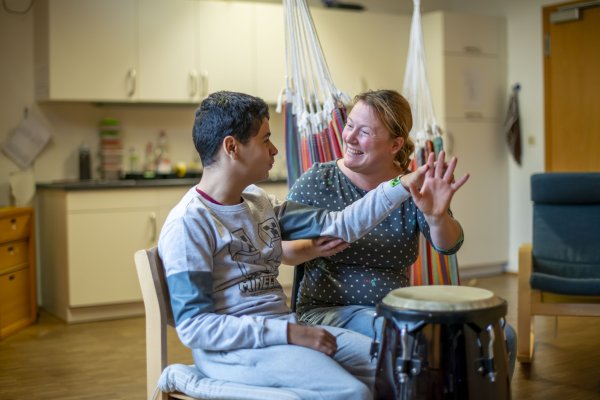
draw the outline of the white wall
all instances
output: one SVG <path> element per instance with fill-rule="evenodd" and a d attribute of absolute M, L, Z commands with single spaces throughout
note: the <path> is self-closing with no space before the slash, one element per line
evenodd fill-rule
<path fill-rule="evenodd" d="M 34 166 L 36 180 L 41 181 L 56 179 L 75 178 L 77 173 L 75 153 L 78 145 L 84 140 L 94 145 L 96 141 L 96 123 L 104 116 L 113 116 L 122 120 L 127 144 L 142 148 L 148 139 L 154 140 L 159 129 L 166 129 L 171 138 L 172 156 L 174 160 L 189 161 L 192 156 L 190 133 L 193 119 L 193 107 L 113 107 L 101 108 L 84 104 L 49 104 L 36 106 L 33 97 L 33 16 L 31 12 L 24 16 L 10 15 L 0 9 L 0 142 L 4 140 L 10 129 L 14 128 L 22 118 L 24 107 L 31 107 L 34 114 L 48 122 L 55 135 L 53 142 L 42 154 Z M 523 137 L 523 166 L 518 166 L 511 160 L 509 164 L 509 205 L 490 203 L 490 207 L 509 207 L 509 270 L 517 271 L 517 248 L 523 242 L 531 240 L 531 224 L 532 214 L 529 196 L 529 178 L 532 173 L 544 170 L 543 74 L 541 11 L 543 6 L 557 1 L 543 0 L 454 0 L 447 3 L 447 8 L 457 11 L 494 15 L 504 15 L 507 19 L 507 94 L 513 83 L 518 82 L 522 87 L 520 95 L 521 126 Z M 0 154 L 0 206 L 9 203 L 8 174 L 19 169 L 4 154 Z M 272 128 L 275 133 L 283 133 L 282 118 L 278 115 L 272 115 Z M 283 140 L 279 137 L 279 148 L 283 151 Z"/>

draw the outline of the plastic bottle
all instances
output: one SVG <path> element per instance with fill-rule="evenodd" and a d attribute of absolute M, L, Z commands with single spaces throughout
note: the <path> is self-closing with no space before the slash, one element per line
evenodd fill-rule
<path fill-rule="evenodd" d="M 159 133 L 156 151 L 156 155 L 157 173 L 162 174 L 167 174 L 171 173 L 171 161 L 168 152 L 168 141 L 166 133 L 163 129 Z"/>
<path fill-rule="evenodd" d="M 152 142 L 148 142 L 146 146 L 144 165 L 144 169 L 143 174 L 144 178 L 154 178 L 156 174 L 155 156 L 153 147 L 154 147 Z"/>
<path fill-rule="evenodd" d="M 89 146 L 85 143 L 82 143 L 79 147 L 78 153 L 79 167 L 79 180 L 87 180 L 91 179 L 91 159 Z"/>

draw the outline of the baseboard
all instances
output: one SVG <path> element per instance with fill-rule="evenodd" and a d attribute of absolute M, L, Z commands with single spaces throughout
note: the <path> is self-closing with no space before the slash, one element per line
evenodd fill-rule
<path fill-rule="evenodd" d="M 462 281 L 469 279 L 501 275 L 505 273 L 506 267 L 504 264 L 498 264 L 496 265 L 473 266 L 471 267 L 459 267 L 459 274 Z"/>

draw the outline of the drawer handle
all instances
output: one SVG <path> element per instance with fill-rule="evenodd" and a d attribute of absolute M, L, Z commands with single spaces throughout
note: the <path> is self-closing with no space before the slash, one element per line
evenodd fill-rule
<path fill-rule="evenodd" d="M 8 279 L 11 281 L 15 279 L 15 275 L 13 274 L 14 275 L 10 275 Z"/>
<path fill-rule="evenodd" d="M 16 226 L 17 220 L 16 218 L 12 218 L 10 221 L 11 225 L 11 229 L 14 230 L 18 229 L 17 228 L 17 224 Z"/>
<path fill-rule="evenodd" d="M 14 248 L 13 246 L 9 246 L 11 247 L 7 247 L 9 248 L 7 249 L 10 255 L 13 255 L 14 253 Z"/>

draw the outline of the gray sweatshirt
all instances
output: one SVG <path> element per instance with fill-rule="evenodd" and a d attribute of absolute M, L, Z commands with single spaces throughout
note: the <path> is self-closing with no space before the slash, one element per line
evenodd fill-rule
<path fill-rule="evenodd" d="M 357 240 L 377 225 L 393 210 L 410 197 L 397 179 L 382 184 L 342 211 L 332 212 L 289 201 L 280 203 L 253 184 L 242 193 L 243 202 L 236 205 L 218 205 L 207 201 L 192 187 L 169 214 L 161 231 L 158 244 L 159 253 L 165 267 L 171 301 L 177 332 L 183 343 L 190 348 L 224 351 L 245 348 L 256 348 L 287 343 L 287 322 L 296 322 L 296 317 L 286 304 L 286 297 L 277 279 L 282 253 L 281 239 L 288 240 L 326 236 L 337 237 L 349 242 Z"/>

